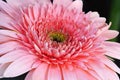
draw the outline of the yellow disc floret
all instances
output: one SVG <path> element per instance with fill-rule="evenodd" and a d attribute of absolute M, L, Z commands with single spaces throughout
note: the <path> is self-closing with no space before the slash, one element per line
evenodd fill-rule
<path fill-rule="evenodd" d="M 65 35 L 59 32 L 51 32 L 50 31 L 49 36 L 52 41 L 61 42 L 65 41 L 66 37 Z"/>

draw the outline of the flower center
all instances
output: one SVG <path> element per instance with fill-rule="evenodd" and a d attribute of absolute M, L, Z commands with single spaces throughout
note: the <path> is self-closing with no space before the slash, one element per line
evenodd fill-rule
<path fill-rule="evenodd" d="M 49 36 L 52 41 L 55 41 L 59 43 L 60 42 L 64 42 L 66 38 L 67 37 L 63 34 L 59 32 L 51 32 L 50 31 Z"/>

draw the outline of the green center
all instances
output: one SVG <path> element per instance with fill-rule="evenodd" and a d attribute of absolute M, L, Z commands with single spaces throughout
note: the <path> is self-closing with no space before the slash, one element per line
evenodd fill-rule
<path fill-rule="evenodd" d="M 61 42 L 65 41 L 66 37 L 65 35 L 59 32 L 51 32 L 50 31 L 49 36 L 52 41 Z"/>

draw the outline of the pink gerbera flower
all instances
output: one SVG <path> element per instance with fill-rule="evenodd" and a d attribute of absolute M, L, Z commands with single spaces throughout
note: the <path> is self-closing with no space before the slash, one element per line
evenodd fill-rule
<path fill-rule="evenodd" d="M 81 10 L 83 5 L 81 0 L 77 0 L 72 2 L 72 0 L 54 0 L 52 4 L 49 0 L 7 0 L 7 4 L 1 0 L 0 1 L 0 29 L 0 44 L 0 78 L 7 77 L 15 77 L 23 74 L 28 72 L 27 76 L 26 76 L 25 80 L 120 80 L 115 72 L 120 73 L 120 69 L 106 56 L 109 56 L 115 58 L 120 59 L 120 44 L 114 42 L 106 41 L 113 38 L 117 36 L 119 32 L 112 30 L 108 30 L 111 24 L 105 23 L 106 19 L 98 16 L 100 15 L 96 12 L 91 12 L 85 13 Z"/>

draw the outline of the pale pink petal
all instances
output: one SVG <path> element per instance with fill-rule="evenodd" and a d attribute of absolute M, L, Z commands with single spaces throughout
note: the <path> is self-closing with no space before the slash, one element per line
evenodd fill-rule
<path fill-rule="evenodd" d="M 105 24 L 106 20 L 107 19 L 103 17 L 100 17 L 95 19 L 96 21 L 94 22 L 98 22 L 99 24 L 103 23 L 101 24 Z M 103 25 L 102 26 L 103 28 Z"/>
<path fill-rule="evenodd" d="M 62 74 L 61 76 L 62 73 L 59 66 L 57 65 L 50 65 L 48 72 L 48 78 L 47 76 L 48 79 L 46 80 L 62 80 Z"/>
<path fill-rule="evenodd" d="M 108 68 L 106 68 L 106 74 L 108 74 L 109 78 L 109 80 L 120 80 L 118 75 L 116 74 L 117 73 Z"/>
<path fill-rule="evenodd" d="M 27 51 L 19 50 L 15 50 L 10 52 L 9 52 L 6 54 L 0 57 L 0 63 L 4 63 L 11 62 L 26 55 L 29 53 Z"/>
<path fill-rule="evenodd" d="M 92 20 L 93 20 L 97 18 L 98 19 L 100 17 L 98 12 L 91 12 L 91 11 L 87 13 L 89 16 L 91 21 Z"/>
<path fill-rule="evenodd" d="M 40 64 L 41 64 L 39 60 L 35 62 L 34 63 L 32 66 L 32 68 L 38 68 Z"/>
<path fill-rule="evenodd" d="M 9 5 L 7 5 L 9 4 L 1 0 L 0 1 L 0 6 L 1 12 L 7 15 L 12 19 L 17 19 L 18 21 L 19 13 L 20 13 L 19 10 L 16 10 Z"/>
<path fill-rule="evenodd" d="M 103 43 L 103 47 L 106 52 L 105 54 L 111 57 L 115 58 L 120 59 L 120 52 L 119 54 L 120 50 L 120 44 L 115 42 L 107 42 L 107 41 Z"/>
<path fill-rule="evenodd" d="M 69 6 L 72 2 L 72 0 L 53 0 L 53 4 L 62 5 L 65 7 Z"/>
<path fill-rule="evenodd" d="M 28 6 L 29 4 L 40 3 L 45 3 L 46 2 L 47 3 L 51 1 L 49 0 L 25 0 L 27 1 L 21 0 L 7 0 L 8 4 L 9 4 L 16 7 L 20 7 L 21 5 L 21 8 L 24 4 L 24 6 Z"/>
<path fill-rule="evenodd" d="M 83 58 L 84 62 L 80 60 L 80 61 L 77 62 L 77 65 L 81 68 L 79 69 L 80 68 L 76 69 L 76 73 L 78 77 L 80 80 L 84 79 L 85 76 L 86 78 L 86 80 L 90 80 L 88 79 L 92 80 L 95 79 L 100 80 L 101 80 L 101 79 L 97 73 L 96 75 L 96 72 L 92 70 L 88 70 L 88 66 L 87 63 L 83 63 L 86 62 L 90 62 L 86 59 L 85 61 Z M 90 79 L 91 78 L 92 78 L 94 79 Z M 79 76 L 80 75 L 82 76 Z"/>
<path fill-rule="evenodd" d="M 109 38 L 105 36 L 105 38 L 104 35 L 105 35 L 104 32 L 108 31 L 109 27 L 110 29 L 111 23 L 109 23 L 109 25 L 104 24 L 104 26 L 100 26 L 96 36 L 100 36 L 104 38 L 105 39 L 107 39 Z"/>
<path fill-rule="evenodd" d="M 7 36 L 1 35 L 0 36 L 0 43 L 2 43 L 7 42 L 12 40 L 13 39 Z"/>
<path fill-rule="evenodd" d="M 105 67 L 101 66 L 98 62 L 97 64 L 94 62 L 90 62 L 89 66 L 90 64 L 91 68 L 92 69 L 97 73 L 95 74 L 99 75 L 99 77 L 103 80 L 108 80 L 108 76 L 104 70 L 105 70 Z"/>
<path fill-rule="evenodd" d="M 9 13 L 4 12 L 0 12 L 0 28 L 4 29 L 5 30 L 15 31 L 18 32 L 15 30 L 20 30 L 19 26 L 17 26 L 15 25 L 17 22 L 18 20 L 19 22 L 18 17 L 16 17 L 15 13 L 13 17 L 8 14 Z M 20 16 L 20 15 L 19 14 L 19 16 Z M 21 18 L 20 17 L 20 19 L 21 19 Z M 17 25 L 18 25 L 19 24 L 17 24 Z M 15 24 L 14 24 L 14 23 L 15 23 Z"/>
<path fill-rule="evenodd" d="M 29 18 L 27 14 L 24 14 L 24 19 L 23 19 L 25 24 L 28 24 L 31 25 L 31 21 L 33 20 L 33 14 L 31 14 L 31 12 L 28 13 L 29 14 Z M 28 9 L 28 10 L 31 10 L 31 9 Z M 29 13 L 30 13 L 30 14 Z M 28 25 L 27 25 L 28 26 Z"/>
<path fill-rule="evenodd" d="M 62 68 L 62 71 L 64 80 L 77 80 L 77 76 L 76 76 L 74 67 L 71 65 L 70 67 L 72 68 L 68 69 L 70 68 Z"/>
<path fill-rule="evenodd" d="M 30 4 L 31 1 L 32 1 L 32 2 L 36 0 L 27 0 L 26 1 L 22 0 L 7 0 L 8 4 L 12 5 L 13 6 L 18 7 L 23 5 L 27 5 Z"/>
<path fill-rule="evenodd" d="M 106 58 L 102 58 L 102 60 L 101 60 L 106 66 L 110 68 L 116 72 L 120 74 L 120 68 L 118 67 L 117 66 L 115 63 L 110 60 Z"/>
<path fill-rule="evenodd" d="M 0 78 L 3 78 L 3 75 L 7 67 L 8 67 L 10 63 L 4 63 L 6 64 L 1 64 L 0 67 Z"/>
<path fill-rule="evenodd" d="M 39 3 L 42 4 L 51 3 L 51 0 L 35 0 Z"/>
<path fill-rule="evenodd" d="M 34 70 L 30 70 L 32 71 L 28 72 L 27 77 L 26 75 L 25 80 L 35 80 L 33 79 L 32 78 L 32 77 Z"/>
<path fill-rule="evenodd" d="M 76 67 L 75 72 L 77 79 L 75 80 L 99 80 L 97 79 L 87 72 L 87 70 L 83 70 L 82 68 L 77 68 Z"/>
<path fill-rule="evenodd" d="M 76 0 L 73 2 L 72 3 L 68 8 L 68 9 L 73 10 L 71 9 L 75 10 L 74 9 L 78 11 L 78 12 L 82 12 L 83 4 L 82 0 Z"/>
<path fill-rule="evenodd" d="M 33 72 L 33 76 L 32 79 L 35 80 L 47 80 L 46 77 L 47 79 L 48 66 L 48 64 L 46 63 L 41 63 L 39 67 Z"/>
<path fill-rule="evenodd" d="M 91 64 L 88 64 L 92 67 L 90 68 L 95 71 L 97 75 L 98 74 L 100 76 L 101 80 L 119 80 L 118 77 L 115 72 L 111 69 L 107 67 L 103 64 L 99 62 L 94 61 L 90 61 Z"/>
<path fill-rule="evenodd" d="M 39 16 L 38 14 L 40 14 L 39 10 L 40 10 L 39 6 L 41 6 L 37 3 L 36 2 L 34 6 L 30 6 L 28 7 L 28 11 L 27 15 L 24 11 L 23 15 L 24 13 L 23 18 L 23 22 L 28 25 L 32 25 L 31 21 L 32 22 L 34 22 L 34 20 L 37 21 L 36 19 L 36 15 L 38 20 Z"/>
<path fill-rule="evenodd" d="M 76 72 L 77 80 L 88 80 L 88 77 L 84 74 L 86 73 L 81 70 L 76 70 Z"/>
<path fill-rule="evenodd" d="M 12 21 L 10 17 L 2 13 L 0 13 L 0 28 L 4 28 L 2 29 L 6 28 L 4 29 L 8 28 L 7 29 L 15 30 L 14 27 L 13 27 L 9 25 L 10 21 Z"/>
<path fill-rule="evenodd" d="M 103 36 L 105 39 L 106 40 L 112 39 L 118 36 L 119 32 L 114 30 L 108 30 L 104 32 L 100 35 Z"/>
<path fill-rule="evenodd" d="M 117 72 L 115 72 L 109 68 L 107 67 L 103 68 L 105 69 L 101 69 L 105 71 L 103 72 L 108 76 L 105 76 L 109 78 L 106 80 L 119 80 L 119 78 L 117 74 L 115 73 Z"/>
<path fill-rule="evenodd" d="M 18 38 L 18 35 L 17 37 L 18 33 L 17 32 L 9 30 L 0 30 L 0 35 L 8 36 L 9 37 Z"/>
<path fill-rule="evenodd" d="M 25 56 L 18 59 L 12 63 L 10 65 L 6 70 L 4 74 L 4 77 L 15 77 L 25 73 L 32 69 L 32 66 L 35 61 L 36 61 L 36 57 L 32 55 L 27 55 L 29 56 Z"/>
<path fill-rule="evenodd" d="M 90 19 L 93 23 L 94 21 L 100 23 L 98 24 L 103 23 L 105 24 L 106 18 L 102 17 L 101 18 L 98 12 L 91 12 L 91 11 L 86 14 L 87 15 L 86 18 Z"/>
<path fill-rule="evenodd" d="M 20 47 L 22 47 L 16 42 L 11 41 L 9 42 L 8 42 L 0 44 L 0 54 L 5 54 L 10 51 L 14 50 Z"/>
<path fill-rule="evenodd" d="M 33 11 L 35 19 L 35 20 L 39 20 L 38 19 L 40 15 L 39 8 L 40 8 L 39 4 L 36 4 L 33 8 L 34 11 Z M 42 0 L 40 0 L 40 1 L 41 1 Z"/>
<path fill-rule="evenodd" d="M 93 76 L 95 79 L 96 80 L 101 80 L 100 76 L 97 74 L 96 73 L 96 72 L 92 70 L 88 70 L 87 72 L 89 76 L 87 77 L 89 77 Z M 92 80 L 94 79 L 89 79 Z"/>

